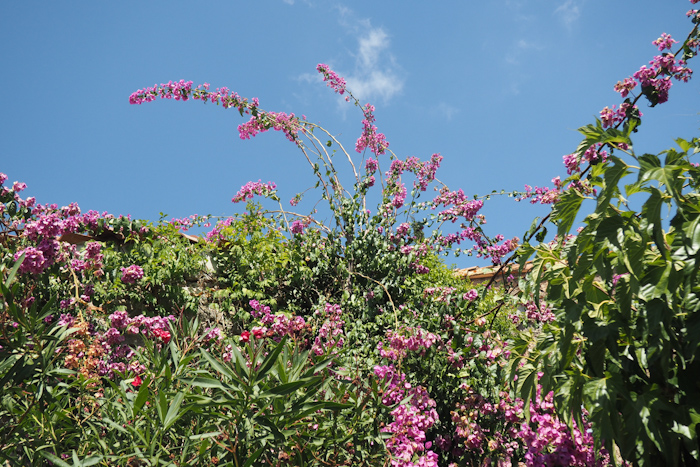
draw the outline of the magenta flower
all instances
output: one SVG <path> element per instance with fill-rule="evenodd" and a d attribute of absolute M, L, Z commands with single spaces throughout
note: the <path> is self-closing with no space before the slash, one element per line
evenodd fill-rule
<path fill-rule="evenodd" d="M 323 79 L 329 87 L 342 96 L 346 90 L 346 80 L 338 75 L 327 66 L 329 65 L 322 64 L 318 64 L 316 70 L 323 75 Z"/>
<path fill-rule="evenodd" d="M 299 234 L 303 233 L 304 228 L 304 224 L 302 221 L 298 220 L 294 220 L 291 225 L 290 228 L 291 233 L 295 234 Z"/>
<path fill-rule="evenodd" d="M 678 43 L 678 41 L 674 40 L 669 34 L 663 33 L 657 40 L 653 41 L 653 45 L 657 45 L 660 52 L 666 49 L 670 49 L 674 43 Z"/>
<path fill-rule="evenodd" d="M 275 193 L 276 185 L 274 182 L 263 183 L 259 179 L 258 182 L 249 182 L 240 189 L 232 199 L 232 202 L 236 203 L 251 199 L 256 195 L 266 197 Z"/>
<path fill-rule="evenodd" d="M 132 265 L 126 268 L 121 267 L 122 276 L 121 277 L 122 282 L 127 283 L 133 284 L 142 278 L 144 274 L 143 270 L 140 266 L 136 265 Z"/>

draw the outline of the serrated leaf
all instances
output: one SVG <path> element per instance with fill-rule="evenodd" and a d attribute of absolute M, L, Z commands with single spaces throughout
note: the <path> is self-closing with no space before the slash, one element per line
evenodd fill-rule
<path fill-rule="evenodd" d="M 563 238 L 568 234 L 574 223 L 584 197 L 577 191 L 572 189 L 563 193 L 561 197 L 554 206 L 552 210 L 552 219 L 557 226 L 558 235 Z"/>

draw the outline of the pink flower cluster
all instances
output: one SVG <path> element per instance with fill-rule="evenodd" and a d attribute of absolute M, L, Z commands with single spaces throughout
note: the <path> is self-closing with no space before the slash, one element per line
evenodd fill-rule
<path fill-rule="evenodd" d="M 440 336 L 416 327 L 403 326 L 397 330 L 390 330 L 386 332 L 387 343 L 379 342 L 377 349 L 379 350 L 381 357 L 393 360 L 397 360 L 402 358 L 406 355 L 408 351 L 416 352 L 422 355 L 436 343 L 440 341 Z"/>
<path fill-rule="evenodd" d="M 219 88 L 215 91 L 209 91 L 209 84 L 200 85 L 193 89 L 191 81 L 180 80 L 179 82 L 171 82 L 141 89 L 131 94 L 129 100 L 131 104 L 139 104 L 152 101 L 158 97 L 186 101 L 191 97 L 196 100 L 200 100 L 204 102 L 210 101 L 218 106 L 220 102 L 224 108 L 237 108 L 241 114 L 252 114 L 251 120 L 238 126 L 240 139 L 249 139 L 259 133 L 267 131 L 272 128 L 276 130 L 282 130 L 290 141 L 298 143 L 298 132 L 303 128 L 300 120 L 292 114 L 269 112 L 259 109 L 259 102 L 257 98 L 253 98 L 249 101 L 225 87 Z"/>
<path fill-rule="evenodd" d="M 259 334 L 254 337 L 259 338 L 265 336 L 269 337 L 278 342 L 285 336 L 295 337 L 299 335 L 306 326 L 304 318 L 299 316 L 289 317 L 282 313 L 272 314 L 269 306 L 262 305 L 256 300 L 252 300 L 248 303 L 254 311 L 250 314 L 260 320 L 262 326 L 258 328 L 253 328 L 254 335 L 257 329 Z"/>
<path fill-rule="evenodd" d="M 248 182 L 242 187 L 232 199 L 232 202 L 236 203 L 245 201 L 254 197 L 255 195 L 267 197 L 275 193 L 276 188 L 276 184 L 272 182 L 263 183 L 259 179 L 258 182 Z"/>
<path fill-rule="evenodd" d="M 375 119 L 373 112 L 375 111 L 375 107 L 368 103 L 362 108 L 364 116 L 362 123 L 363 127 L 362 135 L 358 139 L 356 143 L 356 151 L 361 154 L 367 147 L 374 154 L 377 156 L 384 154 L 389 145 L 383 133 L 379 133 L 376 126 L 374 125 Z"/>
<path fill-rule="evenodd" d="M 440 220 L 448 220 L 453 223 L 462 218 L 468 221 L 472 221 L 483 206 L 483 201 L 479 200 L 469 200 L 461 189 L 457 191 L 450 191 L 447 187 L 441 188 L 438 196 L 433 199 L 431 208 L 435 209 L 441 206 L 446 207 L 450 206 L 449 208 L 440 212 L 439 217 Z"/>
<path fill-rule="evenodd" d="M 431 250 L 431 246 L 427 243 L 421 243 L 417 245 L 405 245 L 401 247 L 399 251 L 406 256 L 413 255 L 413 261 L 409 266 L 419 274 L 425 274 L 429 273 L 429 268 L 419 263 L 420 259 L 426 256 Z"/>
<path fill-rule="evenodd" d="M 155 100 L 159 95 L 161 98 L 187 101 L 192 90 L 193 81 L 187 81 L 181 80 L 179 81 L 170 81 L 166 84 L 156 85 L 139 90 L 131 94 L 129 98 L 129 103 L 133 105 L 136 104 L 140 105 L 144 102 L 149 102 Z"/>
<path fill-rule="evenodd" d="M 311 349 L 317 356 L 326 355 L 335 353 L 335 348 L 340 348 L 344 346 L 344 341 L 343 337 L 344 333 L 343 329 L 345 322 L 341 319 L 342 311 L 339 305 L 333 305 L 327 302 L 322 313 L 319 309 L 313 314 L 317 316 L 321 315 L 326 318 L 315 339 Z"/>
<path fill-rule="evenodd" d="M 436 153 L 431 156 L 429 161 L 422 162 L 415 156 L 409 157 L 404 161 L 397 159 L 391 162 L 390 170 L 386 173 L 387 181 L 396 182 L 405 171 L 413 173 L 417 178 L 413 186 L 421 191 L 426 191 L 429 184 L 435 180 L 435 176 L 438 169 L 443 158 L 440 154 Z"/>
<path fill-rule="evenodd" d="M 423 298 L 432 297 L 436 302 L 447 303 L 451 295 L 456 289 L 453 287 L 430 287 L 423 290 Z"/>
<path fill-rule="evenodd" d="M 391 455 L 390 466 L 395 467 L 437 467 L 438 455 L 431 449 L 432 443 L 426 440 L 426 433 L 439 419 L 435 409 L 436 403 L 422 386 L 413 387 L 410 383 L 405 381 L 405 375 L 396 371 L 392 365 L 387 366 L 375 366 L 374 373 L 380 380 L 384 380 L 387 385 L 382 401 L 386 405 L 391 405 L 402 401 L 406 397 L 410 397 L 409 401 L 396 406 L 390 413 L 394 420 L 381 430 L 392 434 L 386 442 L 387 447 Z"/>
<path fill-rule="evenodd" d="M 121 267 L 120 269 L 122 273 L 121 280 L 122 282 L 130 284 L 134 284 L 142 278 L 144 274 L 143 269 L 139 266 L 134 264 L 127 267 Z"/>
<path fill-rule="evenodd" d="M 499 234 L 494 238 L 498 242 L 503 241 L 503 243 L 499 244 L 498 243 L 487 246 L 485 249 L 478 252 L 477 256 L 483 256 L 491 259 L 491 262 L 495 265 L 501 264 L 503 257 L 516 250 L 519 245 L 519 238 L 515 237 L 511 239 L 504 240 L 503 236 Z"/>
<path fill-rule="evenodd" d="M 538 308 L 534 301 L 528 301 L 525 305 L 525 310 L 527 319 L 533 321 L 545 323 L 547 322 L 551 322 L 555 320 L 555 316 L 552 310 L 547 305 L 544 301 L 540 301 L 540 307 Z"/>
<path fill-rule="evenodd" d="M 293 234 L 302 234 L 304 230 L 304 226 L 305 227 L 303 222 L 299 220 L 294 220 L 291 225 L 290 228 L 290 232 Z"/>
<path fill-rule="evenodd" d="M 642 86 L 642 91 L 649 99 L 653 106 L 659 103 L 665 103 L 668 99 L 668 93 L 671 86 L 671 78 L 681 81 L 686 82 L 690 79 L 692 72 L 686 65 L 684 60 L 677 60 L 675 55 L 671 53 L 655 56 L 649 63 L 650 67 L 643 66 L 629 78 L 615 84 L 615 90 L 620 93 L 623 98 L 627 96 L 630 91 L 636 87 L 637 83 Z M 661 50 L 670 49 L 673 43 L 678 43 L 665 33 L 652 43 Z M 698 48 L 698 43 L 687 44 L 689 48 Z"/>
<path fill-rule="evenodd" d="M 298 133 L 303 130 L 301 121 L 292 113 L 288 115 L 283 112 L 261 112 L 252 116 L 249 121 L 238 126 L 239 135 L 241 139 L 249 139 L 272 128 L 277 131 L 283 131 L 288 140 L 292 142 L 298 143 Z"/>
<path fill-rule="evenodd" d="M 525 185 L 525 193 L 516 199 L 517 202 L 525 199 L 530 199 L 530 203 L 534 204 L 538 203 L 543 204 L 553 204 L 558 201 L 562 191 L 563 186 L 560 177 L 556 177 L 551 180 L 555 184 L 555 188 L 543 187 L 535 187 L 534 189 L 529 185 Z"/>
<path fill-rule="evenodd" d="M 610 456 L 604 448 L 598 453 L 595 448 L 593 437 L 589 430 L 590 426 L 587 422 L 582 430 L 573 423 L 573 436 L 568 426 L 557 418 L 554 412 L 553 397 L 553 392 L 549 392 L 543 399 L 541 395 L 541 386 L 538 385 L 536 398 L 530 405 L 530 423 L 523 423 L 518 435 L 522 440 L 526 448 L 525 457 L 526 465 L 536 467 L 559 465 L 582 467 L 610 465 Z"/>
<path fill-rule="evenodd" d="M 165 84 L 156 85 L 139 90 L 131 94 L 129 98 L 130 104 L 140 104 L 153 101 L 158 97 L 185 101 L 191 98 L 205 102 L 210 101 L 218 105 L 220 103 L 226 108 L 236 108 L 242 113 L 249 113 L 259 105 L 257 98 L 253 98 L 251 103 L 246 99 L 241 97 L 236 93 L 231 93 L 229 89 L 225 87 L 219 88 L 214 92 L 209 91 L 209 83 L 197 86 L 194 90 L 192 87 L 193 81 L 187 81 L 181 80 L 176 82 L 170 81 Z"/>
<path fill-rule="evenodd" d="M 606 150 L 602 150 L 603 145 L 600 143 L 595 143 L 585 150 L 582 157 L 578 157 L 580 153 L 575 153 L 563 156 L 563 161 L 569 175 L 575 172 L 581 172 L 580 164 L 584 161 L 591 163 L 599 160 L 603 162 L 607 161 L 608 153 Z M 571 184 L 570 186 L 567 188 L 571 188 Z"/>
<path fill-rule="evenodd" d="M 103 333 L 97 333 L 96 336 L 102 348 L 103 359 L 99 362 L 98 375 L 112 378 L 129 373 L 136 375 L 142 374 L 145 370 L 145 366 L 135 359 L 133 349 L 127 344 L 125 335 L 134 334 L 139 334 L 147 338 L 155 338 L 159 347 L 170 342 L 169 321 L 175 321 L 175 317 L 171 315 L 167 317 L 148 317 L 141 315 L 131 318 L 126 311 L 117 311 L 109 316 L 111 327 Z M 76 319 L 69 315 L 62 315 L 57 325 L 62 326 L 73 327 Z"/>
<path fill-rule="evenodd" d="M 661 37 L 656 40 L 652 42 L 652 44 L 658 46 L 659 51 L 662 51 L 666 49 L 671 49 L 673 44 L 677 43 L 679 42 L 675 40 L 668 34 L 662 33 Z"/>
<path fill-rule="evenodd" d="M 463 295 L 463 300 L 467 301 L 472 302 L 478 298 L 478 291 L 475 289 L 470 289 L 469 291 L 464 294 Z"/>
<path fill-rule="evenodd" d="M 614 104 L 612 108 L 606 107 L 600 112 L 601 120 L 604 128 L 616 126 L 625 120 L 635 110 L 638 116 L 642 116 L 641 112 L 638 112 L 638 106 L 627 103 L 623 103 L 618 110 Z"/>
<path fill-rule="evenodd" d="M 216 223 L 215 227 L 211 231 L 207 232 L 206 237 L 207 241 L 212 242 L 219 240 L 223 240 L 223 235 L 221 231 L 225 228 L 229 226 L 234 222 L 234 218 L 227 218 Z"/>
<path fill-rule="evenodd" d="M 327 86 L 334 90 L 334 91 L 340 95 L 343 95 L 346 91 L 346 83 L 345 79 L 341 77 L 331 70 L 329 66 L 324 64 L 318 64 L 316 68 L 318 72 L 323 75 L 323 79 L 327 84 Z M 346 96 L 346 101 L 349 101 L 349 96 Z"/>

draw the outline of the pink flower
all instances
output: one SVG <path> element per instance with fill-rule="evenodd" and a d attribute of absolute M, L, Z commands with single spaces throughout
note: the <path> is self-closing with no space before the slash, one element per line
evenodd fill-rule
<path fill-rule="evenodd" d="M 468 293 L 463 294 L 463 300 L 466 300 L 471 302 L 477 299 L 478 297 L 478 293 L 476 289 L 472 289 L 467 292 Z"/>
<path fill-rule="evenodd" d="M 122 276 L 121 277 L 122 282 L 127 283 L 133 284 L 142 278 L 144 274 L 143 270 L 140 266 L 136 265 L 132 265 L 126 268 L 121 267 Z"/>
<path fill-rule="evenodd" d="M 346 82 L 343 78 L 339 76 L 326 65 L 324 64 L 318 64 L 316 68 L 318 72 L 323 75 L 323 79 L 327 84 L 328 88 L 329 87 L 339 94 L 342 95 L 346 92 Z"/>
<path fill-rule="evenodd" d="M 290 228 L 291 233 L 295 234 L 299 234 L 303 233 L 304 228 L 304 224 L 302 221 L 298 220 L 294 220 L 291 225 Z"/>
<path fill-rule="evenodd" d="M 276 184 L 272 182 L 263 183 L 259 179 L 258 182 L 249 182 L 239 190 L 232 200 L 232 202 L 236 203 L 251 199 L 256 195 L 266 197 L 274 194 L 276 189 Z"/>
<path fill-rule="evenodd" d="M 679 42 L 675 40 L 668 34 L 662 33 L 661 37 L 654 41 L 653 40 L 653 45 L 656 45 L 660 51 L 667 49 L 671 49 L 672 44 Z"/>

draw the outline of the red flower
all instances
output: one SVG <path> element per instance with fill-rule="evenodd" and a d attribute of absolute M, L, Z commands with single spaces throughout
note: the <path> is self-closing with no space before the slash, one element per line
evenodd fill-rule
<path fill-rule="evenodd" d="M 170 341 L 171 337 L 171 334 L 167 331 L 160 329 L 154 329 L 152 332 L 154 336 L 158 337 L 164 344 L 166 344 Z"/>
<path fill-rule="evenodd" d="M 251 333 L 248 331 L 243 331 L 240 336 L 241 337 L 241 341 L 246 343 L 249 342 L 250 336 Z"/>
<path fill-rule="evenodd" d="M 256 338 L 254 339 L 259 339 L 263 337 L 264 333 L 263 329 L 259 327 L 254 327 L 252 330 L 253 336 Z"/>
<path fill-rule="evenodd" d="M 141 377 L 137 375 L 134 379 L 131 384 L 135 387 L 139 388 L 142 384 L 142 380 Z"/>

